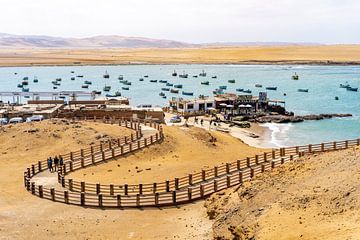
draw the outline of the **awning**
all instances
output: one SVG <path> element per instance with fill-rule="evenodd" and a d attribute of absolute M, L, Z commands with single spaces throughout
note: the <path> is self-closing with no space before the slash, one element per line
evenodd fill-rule
<path fill-rule="evenodd" d="M 226 103 L 222 103 L 218 105 L 226 107 L 228 105 Z"/>
<path fill-rule="evenodd" d="M 252 108 L 252 106 L 248 104 L 244 106 L 247 108 Z"/>
<path fill-rule="evenodd" d="M 233 108 L 235 106 L 233 105 L 228 105 L 225 107 L 229 108 Z"/>

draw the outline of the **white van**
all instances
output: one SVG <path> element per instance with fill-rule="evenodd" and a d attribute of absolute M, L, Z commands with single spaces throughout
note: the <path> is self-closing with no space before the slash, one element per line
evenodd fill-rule
<path fill-rule="evenodd" d="M 33 115 L 33 116 L 26 118 L 26 122 L 41 121 L 42 121 L 44 120 L 44 116 L 42 115 Z"/>
<path fill-rule="evenodd" d="M 8 123 L 11 124 L 22 123 L 23 122 L 23 118 L 19 117 L 13 117 L 15 118 L 11 118 Z"/>

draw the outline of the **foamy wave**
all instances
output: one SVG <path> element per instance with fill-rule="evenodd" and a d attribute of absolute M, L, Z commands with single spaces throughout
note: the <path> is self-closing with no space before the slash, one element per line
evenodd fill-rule
<path fill-rule="evenodd" d="M 270 143 L 276 147 L 283 147 L 288 145 L 289 140 L 288 131 L 294 126 L 290 123 L 286 124 L 272 123 L 266 123 L 261 125 L 261 126 L 266 127 L 271 131 L 271 138 Z"/>

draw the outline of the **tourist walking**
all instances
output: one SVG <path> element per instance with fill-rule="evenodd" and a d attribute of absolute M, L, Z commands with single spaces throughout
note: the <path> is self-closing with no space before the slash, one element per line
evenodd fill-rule
<path fill-rule="evenodd" d="M 48 159 L 48 168 L 50 172 L 53 172 L 53 165 L 52 167 L 53 161 L 51 157 Z"/>
<path fill-rule="evenodd" d="M 205 120 L 201 119 L 200 122 L 201 126 L 203 126 L 203 121 Z"/>
<path fill-rule="evenodd" d="M 64 164 L 64 162 L 62 156 L 60 156 L 59 159 L 60 166 L 61 168 Z"/>
<path fill-rule="evenodd" d="M 59 158 L 56 156 L 55 155 L 54 162 L 54 169 L 55 167 L 54 171 L 57 171 L 58 170 L 59 162 Z"/>

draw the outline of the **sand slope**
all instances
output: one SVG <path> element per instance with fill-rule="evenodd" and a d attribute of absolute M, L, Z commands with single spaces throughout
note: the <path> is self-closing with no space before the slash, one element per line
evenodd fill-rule
<path fill-rule="evenodd" d="M 45 65 L 87 65 L 110 64 L 137 64 L 141 63 L 150 64 L 202 63 L 211 64 L 225 64 L 229 63 L 234 64 L 360 64 L 360 45 L 299 46 L 258 46 L 236 47 L 212 48 L 155 49 L 126 49 L 122 48 L 106 49 L 4 49 L 0 49 L 0 66 L 22 66 Z"/>
<path fill-rule="evenodd" d="M 360 149 L 356 148 L 342 151 L 323 154 L 284 165 L 284 166 L 271 172 L 260 176 L 240 187 L 236 187 L 214 195 L 206 202 L 209 216 L 215 219 L 213 227 L 215 236 L 219 239 L 226 239 L 235 237 L 242 239 L 360 239 L 360 233 L 359 227 L 360 221 L 360 204 L 359 200 L 360 194 Z"/>

